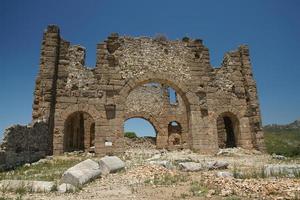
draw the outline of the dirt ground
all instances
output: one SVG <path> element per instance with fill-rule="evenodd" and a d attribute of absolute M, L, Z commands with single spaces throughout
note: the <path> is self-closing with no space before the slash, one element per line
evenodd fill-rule
<path fill-rule="evenodd" d="M 83 188 L 76 192 L 62 194 L 58 192 L 44 193 L 29 193 L 19 194 L 8 192 L 0 192 L 1 199 L 23 199 L 29 200 L 33 199 L 56 200 L 74 200 L 81 199 L 98 200 L 151 199 L 157 200 L 184 199 L 210 199 L 214 200 L 225 199 L 229 200 L 248 199 L 300 199 L 300 181 L 299 177 L 290 178 L 282 177 L 277 177 L 267 178 L 259 176 L 259 172 L 265 164 L 284 163 L 289 163 L 300 164 L 300 159 L 277 160 L 272 158 L 272 156 L 255 151 L 250 151 L 242 149 L 232 149 L 219 155 L 210 156 L 197 154 L 189 150 L 175 151 L 157 150 L 148 145 L 146 149 L 139 145 L 132 148 L 128 148 L 124 154 L 119 157 L 126 162 L 126 166 L 125 170 L 99 178 L 85 185 Z M 178 167 L 178 162 L 189 161 L 201 163 L 217 160 L 220 161 L 225 161 L 229 163 L 228 169 L 216 170 L 203 170 L 196 172 L 187 172 L 181 171 Z M 227 177 L 220 177 L 215 174 L 219 171 L 227 171 L 236 174 L 242 172 L 248 175 L 241 178 Z M 156 163 L 158 161 L 167 161 L 169 166 L 162 166 Z"/>

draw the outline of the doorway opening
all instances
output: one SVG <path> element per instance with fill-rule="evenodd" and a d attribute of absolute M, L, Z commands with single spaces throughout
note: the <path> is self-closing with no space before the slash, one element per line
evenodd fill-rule
<path fill-rule="evenodd" d="M 65 122 L 64 131 L 64 152 L 81 151 L 79 150 L 86 151 L 92 151 L 94 150 L 95 140 L 95 124 L 94 120 L 88 113 L 82 112 L 75 112 L 69 116 Z"/>

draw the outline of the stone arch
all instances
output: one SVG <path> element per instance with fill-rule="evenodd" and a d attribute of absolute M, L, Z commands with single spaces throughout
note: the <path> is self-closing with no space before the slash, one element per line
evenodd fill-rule
<path fill-rule="evenodd" d="M 95 121 L 101 117 L 101 113 L 95 108 L 95 106 L 87 104 L 73 104 L 69 106 L 60 113 L 60 119 L 63 121 L 65 121 L 69 115 L 70 115 L 75 112 L 85 112 L 89 114 Z"/>
<path fill-rule="evenodd" d="M 104 115 L 105 114 L 100 112 L 94 107 L 96 106 L 85 104 L 71 104 L 73 105 L 69 105 L 66 109 L 57 110 L 56 112 L 55 125 L 53 141 L 54 150 L 54 154 L 58 155 L 64 152 L 64 135 L 65 123 L 69 116 L 70 116 L 74 113 L 78 112 L 82 113 L 86 113 L 91 116 L 95 125 L 94 124 L 95 137 L 93 143 L 94 145 L 98 145 L 96 141 L 98 136 L 95 134 L 100 131 L 100 126 L 99 121 L 100 117 Z M 90 144 L 90 140 L 86 140 L 86 147 Z M 94 150 L 92 149 L 86 148 L 86 150 Z M 89 127 L 90 129 L 91 131 L 91 127 Z"/>
<path fill-rule="evenodd" d="M 123 111 L 123 115 L 125 115 L 124 110 L 126 100 L 131 91 L 137 87 L 147 83 L 151 83 L 153 82 L 158 83 L 165 84 L 173 88 L 181 97 L 186 108 L 187 122 L 187 129 L 186 131 L 190 142 L 189 146 L 192 147 L 193 136 L 192 136 L 194 132 L 192 127 L 191 118 L 195 118 L 198 116 L 194 113 L 195 114 L 191 115 L 191 111 L 195 110 L 199 110 L 199 103 L 198 98 L 195 93 L 191 92 L 186 85 L 187 84 L 183 81 L 171 76 L 167 77 L 163 74 L 149 72 L 148 74 L 134 78 L 126 80 L 126 84 L 122 88 L 119 93 L 119 98 L 117 106 L 119 111 Z M 167 134 L 163 140 L 167 143 Z"/>
<path fill-rule="evenodd" d="M 152 116 L 149 114 L 145 112 L 129 112 L 131 113 L 126 113 L 124 118 L 124 122 L 129 119 L 134 118 L 141 118 L 147 120 L 152 125 L 156 132 L 156 135 L 161 134 L 163 134 L 162 128 L 159 126 L 159 122 Z"/>
<path fill-rule="evenodd" d="M 184 82 L 175 78 L 173 79 L 162 74 L 158 74 L 149 72 L 149 74 L 135 78 L 130 79 L 126 81 L 126 83 L 123 87 L 120 92 L 120 105 L 124 105 L 125 102 L 127 97 L 131 91 L 137 87 L 147 83 L 156 82 L 165 84 L 175 89 L 175 90 L 182 98 L 188 110 L 189 110 L 190 105 L 194 105 L 198 104 L 197 98 L 196 94 L 189 91 L 188 88 Z"/>
<path fill-rule="evenodd" d="M 240 126 L 240 121 L 237 116 L 231 112 L 223 112 L 217 117 L 216 122 L 217 129 L 218 145 L 219 148 L 230 148 L 239 146 L 239 142 L 241 133 Z"/>

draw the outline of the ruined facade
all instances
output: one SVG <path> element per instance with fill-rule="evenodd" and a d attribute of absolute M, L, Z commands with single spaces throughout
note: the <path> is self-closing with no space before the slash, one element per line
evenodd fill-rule
<path fill-rule="evenodd" d="M 213 68 L 210 63 L 208 48 L 203 45 L 202 41 L 185 38 L 181 41 L 170 41 L 163 37 L 150 38 L 146 37 L 131 38 L 112 34 L 104 42 L 97 44 L 96 61 L 96 66 L 90 69 L 85 66 L 85 48 L 77 45 L 72 45 L 61 37 L 59 27 L 51 25 L 44 32 L 41 51 L 40 70 L 36 80 L 33 107 L 33 122 L 44 121 L 48 123 L 52 145 L 48 148 L 55 154 L 81 149 L 88 151 L 92 150 L 101 155 L 123 151 L 124 121 L 130 118 L 139 117 L 149 120 L 157 132 L 157 148 L 190 148 L 203 153 L 212 153 L 221 148 L 238 146 L 249 149 L 254 148 L 263 150 L 263 136 L 256 85 L 253 77 L 249 55 L 248 46 L 240 46 L 237 50 L 226 53 L 220 68 Z M 174 88 L 177 95 L 177 102 L 169 103 L 167 91 L 168 87 Z"/>

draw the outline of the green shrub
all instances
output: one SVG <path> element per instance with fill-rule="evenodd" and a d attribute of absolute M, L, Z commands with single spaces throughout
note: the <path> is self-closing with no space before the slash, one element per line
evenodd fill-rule
<path fill-rule="evenodd" d="M 190 38 L 189 40 L 189 37 L 186 37 L 186 36 L 182 38 L 182 41 L 185 42 L 189 42 Z"/>
<path fill-rule="evenodd" d="M 205 195 L 208 191 L 209 190 L 200 183 L 196 181 L 194 181 L 191 183 L 190 192 L 191 192 L 193 196 L 201 196 Z"/>
<path fill-rule="evenodd" d="M 128 138 L 132 138 L 130 139 L 134 138 L 137 138 L 137 136 L 135 132 L 125 132 L 124 136 Z"/>
<path fill-rule="evenodd" d="M 265 135 L 265 142 L 267 150 L 268 153 L 271 154 L 276 153 L 274 154 L 287 156 L 289 157 L 300 156 L 300 130 L 298 129 L 278 129 L 280 130 L 272 129 L 266 129 L 265 131 L 264 129 Z"/>

